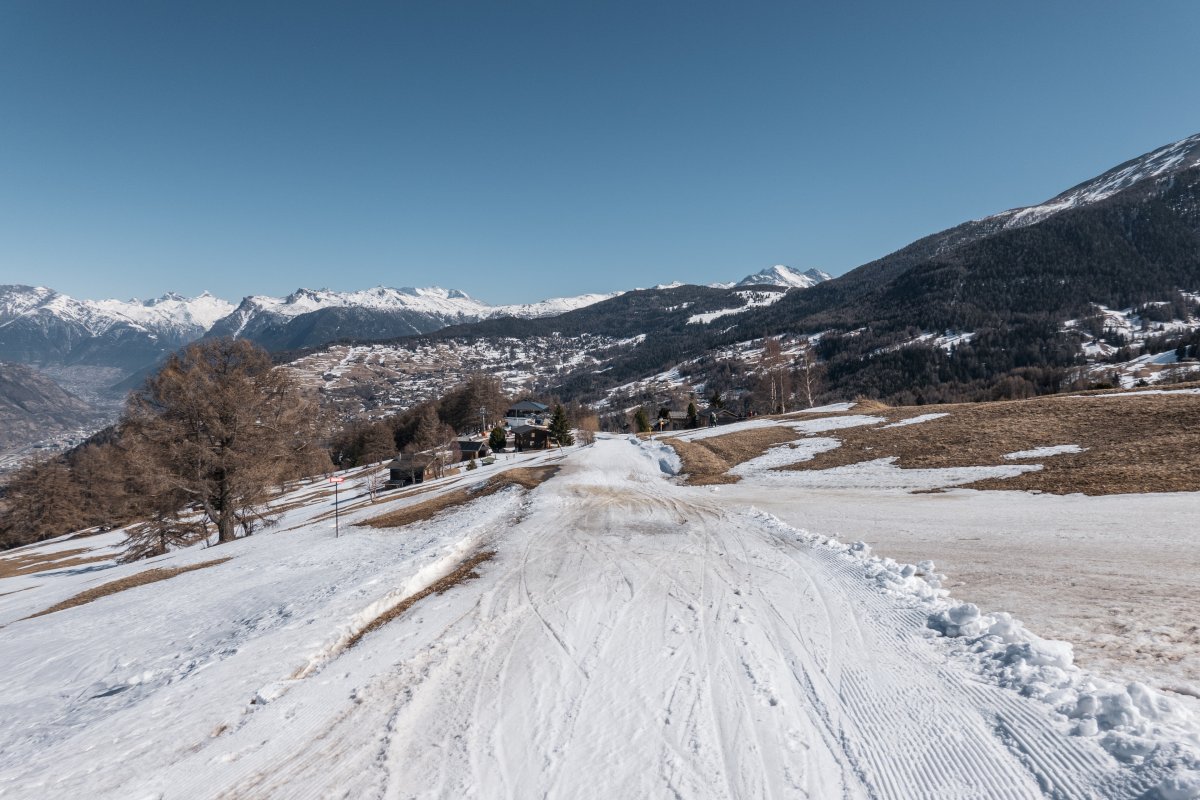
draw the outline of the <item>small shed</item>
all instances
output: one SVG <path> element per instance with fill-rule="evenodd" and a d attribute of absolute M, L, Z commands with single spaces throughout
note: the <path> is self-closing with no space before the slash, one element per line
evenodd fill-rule
<path fill-rule="evenodd" d="M 403 487 L 421 483 L 428 477 L 432 476 L 434 459 L 427 455 L 421 454 L 415 455 L 403 454 L 388 464 L 389 474 L 388 487 Z"/>
<path fill-rule="evenodd" d="M 516 451 L 533 450 L 541 450 L 550 448 L 550 438 L 548 428 L 528 425 L 519 425 L 512 429 L 514 436 Z"/>
<path fill-rule="evenodd" d="M 478 440 L 458 440 L 457 444 L 463 460 L 480 459 L 485 458 L 491 454 L 491 450 L 487 442 Z"/>

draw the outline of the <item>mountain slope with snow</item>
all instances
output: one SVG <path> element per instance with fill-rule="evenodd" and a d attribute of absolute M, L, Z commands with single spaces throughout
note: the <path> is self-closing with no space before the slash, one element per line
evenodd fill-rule
<path fill-rule="evenodd" d="M 234 310 L 232 304 L 205 293 L 193 298 L 185 298 L 172 293 L 149 301 L 79 300 L 44 287 L 0 285 L 0 359 L 37 364 L 84 364 L 134 369 L 152 362 L 163 354 L 199 337 L 217 320 Z"/>

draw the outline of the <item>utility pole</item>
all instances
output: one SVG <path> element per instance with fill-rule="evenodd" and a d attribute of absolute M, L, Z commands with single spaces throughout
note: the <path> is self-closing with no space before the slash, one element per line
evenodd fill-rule
<path fill-rule="evenodd" d="M 345 478 L 341 476 L 331 476 L 328 481 L 334 485 L 335 493 L 335 538 L 340 538 L 339 512 L 338 491 L 340 484 L 344 482 Z"/>

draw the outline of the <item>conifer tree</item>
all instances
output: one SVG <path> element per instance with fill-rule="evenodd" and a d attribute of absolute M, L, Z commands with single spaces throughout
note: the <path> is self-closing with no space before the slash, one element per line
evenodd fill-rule
<path fill-rule="evenodd" d="M 574 438 L 564 409 L 561 404 L 556 404 L 549 428 L 549 433 L 551 440 L 562 446 L 569 446 L 574 444 Z"/>

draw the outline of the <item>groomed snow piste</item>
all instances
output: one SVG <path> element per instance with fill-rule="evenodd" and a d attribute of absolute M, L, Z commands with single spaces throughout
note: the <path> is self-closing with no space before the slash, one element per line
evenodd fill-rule
<path fill-rule="evenodd" d="M 561 461 L 561 473 L 528 494 L 509 489 L 408 528 L 378 530 L 347 525 L 382 510 L 360 502 L 343 517 L 343 537 L 334 539 L 323 489 L 302 487 L 279 527 L 227 546 L 177 553 L 158 564 L 173 566 L 232 556 L 227 562 L 45 616 L 21 619 L 85 588 L 146 568 L 145 564 L 100 569 L 68 568 L 0 582 L 0 617 L 7 656 L 1 663 L 0 794 L 6 797 L 430 797 L 1174 798 L 1195 796 L 1200 735 L 1190 713 L 1139 685 L 1117 686 L 1094 680 L 1071 665 L 1069 646 L 1041 640 L 1004 614 L 989 614 L 947 598 L 932 564 L 906 565 L 789 525 L 762 511 L 723 500 L 723 493 L 674 483 L 675 453 L 660 442 L 606 437 Z M 370 620 L 480 551 L 495 551 L 474 579 L 425 598 L 351 647 L 348 643 Z M 444 481 L 437 491 L 486 477 L 483 470 Z M 535 456 L 500 462 L 500 469 L 554 458 Z"/>

